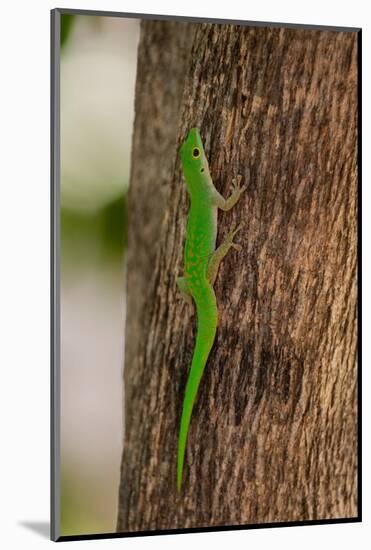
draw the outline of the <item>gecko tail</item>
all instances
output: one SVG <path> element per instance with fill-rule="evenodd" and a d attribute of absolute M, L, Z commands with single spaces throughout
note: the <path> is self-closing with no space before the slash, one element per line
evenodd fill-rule
<path fill-rule="evenodd" d="M 177 488 L 179 493 L 181 492 L 183 475 L 184 459 L 188 433 L 193 409 L 199 386 L 208 357 L 214 342 L 217 325 L 217 308 L 215 294 L 213 288 L 208 284 L 203 290 L 202 301 L 196 301 L 197 315 L 197 331 L 196 342 L 189 374 L 186 386 L 181 417 L 178 444 L 177 471 Z"/>

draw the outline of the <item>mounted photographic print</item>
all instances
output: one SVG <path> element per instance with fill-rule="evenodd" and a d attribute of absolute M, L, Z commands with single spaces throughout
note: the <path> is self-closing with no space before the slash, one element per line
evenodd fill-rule
<path fill-rule="evenodd" d="M 52 16 L 52 539 L 62 540 L 361 521 L 360 481 L 358 316 L 358 214 L 360 202 L 360 29 L 56 9 Z"/>

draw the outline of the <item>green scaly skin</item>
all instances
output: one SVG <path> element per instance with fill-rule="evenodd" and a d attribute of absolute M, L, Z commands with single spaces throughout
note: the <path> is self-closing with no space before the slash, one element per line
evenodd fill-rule
<path fill-rule="evenodd" d="M 239 178 L 230 197 L 226 200 L 220 195 L 214 186 L 210 175 L 209 168 L 198 129 L 192 128 L 180 149 L 183 172 L 191 202 L 188 218 L 184 256 L 184 276 L 179 278 L 177 282 L 183 296 L 188 301 L 192 297 L 195 303 L 197 315 L 197 336 L 189 375 L 186 386 L 179 432 L 177 466 L 177 488 L 181 492 L 185 449 L 192 412 L 201 378 L 209 355 L 215 339 L 218 320 L 217 302 L 213 287 L 220 262 L 231 247 L 238 249 L 241 247 L 233 242 L 233 237 L 242 226 L 234 226 L 222 244 L 216 250 L 217 222 L 217 209 L 229 210 L 236 204 L 245 188 L 239 186 Z"/>

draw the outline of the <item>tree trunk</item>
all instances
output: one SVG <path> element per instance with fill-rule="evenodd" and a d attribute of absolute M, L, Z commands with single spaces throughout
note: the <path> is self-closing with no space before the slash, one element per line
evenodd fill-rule
<path fill-rule="evenodd" d="M 357 144 L 357 33 L 225 25 L 146 22 L 142 24 L 139 52 L 129 220 L 128 296 L 125 369 L 125 437 L 122 463 L 117 530 L 122 532 L 357 517 L 357 375 L 356 362 Z M 215 286 L 219 315 L 217 336 L 201 382 L 188 436 L 182 494 L 178 495 L 176 487 L 177 438 L 185 386 L 193 352 L 196 322 L 194 308 L 184 303 L 177 292 L 176 277 L 182 274 L 183 251 L 188 200 L 178 156 L 179 147 L 192 125 L 200 129 L 215 185 L 224 198 L 231 193 L 231 179 L 239 174 L 248 188 L 232 211 L 219 214 L 218 244 L 234 222 L 246 222 L 236 239 L 243 251 L 230 251 L 221 266 Z"/>

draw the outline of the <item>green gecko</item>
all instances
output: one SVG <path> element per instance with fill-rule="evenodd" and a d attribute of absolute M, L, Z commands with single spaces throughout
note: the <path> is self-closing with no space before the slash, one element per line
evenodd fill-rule
<path fill-rule="evenodd" d="M 198 128 L 192 128 L 180 149 L 180 156 L 187 189 L 190 196 L 190 208 L 188 214 L 184 255 L 184 276 L 177 279 L 177 283 L 183 297 L 190 302 L 194 299 L 197 315 L 197 337 L 189 375 L 186 386 L 179 432 L 177 466 L 177 488 L 181 492 L 185 450 L 190 422 L 193 408 L 201 378 L 216 335 L 218 316 L 216 297 L 213 287 L 220 263 L 231 247 L 240 251 L 241 247 L 233 242 L 234 237 L 243 224 L 235 225 L 228 234 L 224 242 L 216 249 L 217 223 L 217 208 L 227 211 L 236 204 L 245 188 L 240 186 L 240 176 L 234 184 L 233 192 L 226 201 L 214 187 Z"/>

